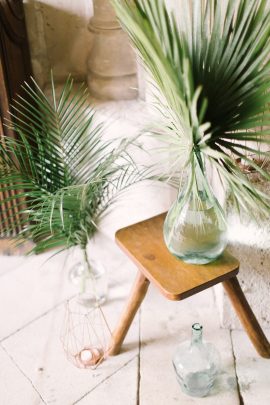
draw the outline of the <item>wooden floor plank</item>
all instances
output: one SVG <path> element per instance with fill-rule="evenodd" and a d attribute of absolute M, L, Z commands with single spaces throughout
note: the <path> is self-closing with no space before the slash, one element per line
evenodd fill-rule
<path fill-rule="evenodd" d="M 254 404 L 266 405 L 270 405 L 270 360 L 259 357 L 250 342 L 244 331 L 236 331 L 232 331 L 232 338 L 236 364 L 236 369 L 240 391 L 244 405 L 256 405 Z M 270 331 L 269 329 L 265 332 L 270 340 Z"/>

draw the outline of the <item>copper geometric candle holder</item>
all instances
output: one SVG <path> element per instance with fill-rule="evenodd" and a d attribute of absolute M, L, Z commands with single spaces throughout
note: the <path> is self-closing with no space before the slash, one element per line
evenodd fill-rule
<path fill-rule="evenodd" d="M 77 368 L 96 369 L 101 362 L 107 357 L 109 350 L 108 344 L 109 344 L 111 336 L 111 332 L 103 311 L 100 306 L 92 307 L 90 309 L 79 304 L 77 298 L 67 301 L 66 307 L 66 311 L 64 323 L 61 335 L 61 340 L 68 360 L 74 364 Z"/>

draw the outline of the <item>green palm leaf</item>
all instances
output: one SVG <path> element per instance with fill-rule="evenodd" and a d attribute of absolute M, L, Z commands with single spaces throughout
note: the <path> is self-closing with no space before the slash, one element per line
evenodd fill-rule
<path fill-rule="evenodd" d="M 240 158 L 244 164 L 251 166 L 265 179 L 269 179 L 269 173 L 252 161 L 250 154 L 261 156 L 262 147 L 268 145 L 270 140 L 269 131 L 261 128 L 270 126 L 270 13 L 266 0 L 240 1 L 230 0 L 223 1 L 213 0 L 183 0 L 178 3 L 180 15 L 179 21 L 168 11 L 163 0 L 113 0 L 116 12 L 120 20 L 138 51 L 161 93 L 158 103 L 164 121 L 154 131 L 171 151 L 179 170 L 196 162 L 200 165 L 203 157 L 218 173 L 224 186 L 230 190 L 237 205 L 249 212 L 256 208 L 268 215 L 270 207 L 269 197 L 257 189 L 250 181 L 247 175 L 240 170 L 234 158 Z M 264 154 L 269 157 L 266 147 Z"/>
<path fill-rule="evenodd" d="M 88 241 L 96 231 L 100 220 L 104 213 L 115 201 L 116 197 L 130 186 L 146 178 L 151 178 L 150 169 L 140 170 L 133 161 L 128 151 L 130 145 L 135 140 L 107 141 L 102 140 L 103 124 L 94 125 L 94 110 L 87 104 L 88 93 L 82 85 L 76 92 L 73 86 L 73 81 L 69 76 L 59 96 L 57 98 L 53 78 L 51 82 L 51 95 L 47 97 L 32 78 L 32 85 L 26 84 L 23 87 L 28 96 L 27 100 L 20 97 L 14 104 L 14 121 L 7 123 L 16 133 L 16 139 L 3 137 L 0 146 L 0 191 L 16 190 L 16 195 L 5 198 L 5 204 L 14 199 L 16 212 L 12 219 L 22 229 L 18 236 L 18 240 L 30 239 L 35 241 L 33 252 L 38 253 L 55 248 L 67 248 L 78 245 L 85 250 Z M 11 231 L 10 225 L 0 224 L 6 235 Z"/>

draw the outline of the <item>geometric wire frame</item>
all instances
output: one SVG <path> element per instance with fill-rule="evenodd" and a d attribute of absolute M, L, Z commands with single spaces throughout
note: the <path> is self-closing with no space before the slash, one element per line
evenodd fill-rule
<path fill-rule="evenodd" d="M 76 367 L 89 369 L 96 369 L 101 362 L 107 358 L 109 350 L 108 343 L 110 342 L 112 334 L 104 314 L 100 306 L 92 307 L 91 309 L 84 307 L 78 303 L 77 297 L 70 299 L 66 304 L 66 309 L 65 318 L 62 330 L 61 337 L 62 344 L 68 360 L 73 363 Z"/>

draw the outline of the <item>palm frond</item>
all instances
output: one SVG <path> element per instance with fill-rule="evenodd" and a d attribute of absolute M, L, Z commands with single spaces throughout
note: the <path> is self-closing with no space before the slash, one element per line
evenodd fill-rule
<path fill-rule="evenodd" d="M 249 211 L 255 207 L 261 208 L 263 212 L 270 212 L 269 198 L 257 190 L 246 175 L 240 171 L 233 157 L 239 158 L 247 164 L 251 164 L 265 179 L 269 179 L 269 174 L 264 168 L 252 163 L 249 154 L 260 156 L 263 145 L 269 144 L 270 131 L 264 127 L 270 127 L 270 11 L 265 0 L 245 1 L 228 0 L 224 2 L 214 0 L 182 1 L 177 4 L 180 16 L 177 20 L 173 13 L 169 12 L 163 0 L 113 0 L 116 13 L 160 91 L 161 95 L 158 102 L 163 121 L 162 126 L 153 131 L 171 152 L 173 159 L 179 166 L 179 170 L 195 161 L 199 164 L 202 158 L 215 166 L 219 176 L 234 195 L 235 201 L 243 208 Z M 270 152 L 264 152 L 268 157 Z"/>
<path fill-rule="evenodd" d="M 54 248 L 68 248 L 79 244 L 85 250 L 88 241 L 97 230 L 100 219 L 119 194 L 135 183 L 147 177 L 151 179 L 151 169 L 139 170 L 129 153 L 129 147 L 135 143 L 135 139 L 123 139 L 119 141 L 103 141 L 104 124 L 94 125 L 94 110 L 89 106 L 87 90 L 82 86 L 75 91 L 72 80 L 69 76 L 58 97 L 52 77 L 51 84 L 51 93 L 48 97 L 32 78 L 32 85 L 25 83 L 23 87 L 28 96 L 27 100 L 21 97 L 14 104 L 14 121 L 6 123 L 16 132 L 16 139 L 3 137 L 0 144 L 0 191 L 16 191 L 16 194 L 4 199 L 5 204 L 11 200 L 15 202 L 16 213 L 13 218 L 22 228 L 17 240 L 28 239 L 35 240 L 33 252 L 38 253 Z M 9 233 L 9 223 L 4 228 L 5 234 Z"/>

